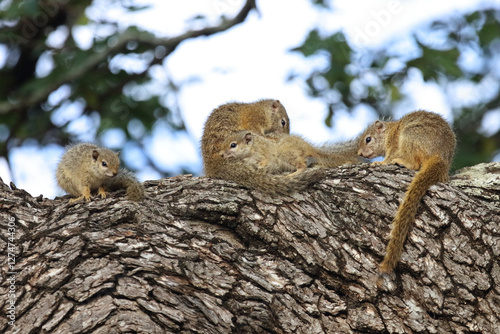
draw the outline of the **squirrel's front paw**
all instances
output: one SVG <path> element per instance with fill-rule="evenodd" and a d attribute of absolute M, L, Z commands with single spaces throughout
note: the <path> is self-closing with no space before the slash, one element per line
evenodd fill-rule
<path fill-rule="evenodd" d="M 103 189 L 105 188 L 100 187 L 98 190 L 98 195 L 103 199 L 107 197 L 107 194 L 105 190 Z"/>

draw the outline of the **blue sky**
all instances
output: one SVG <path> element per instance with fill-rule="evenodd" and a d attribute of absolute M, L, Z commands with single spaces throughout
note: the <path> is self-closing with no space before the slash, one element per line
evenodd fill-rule
<path fill-rule="evenodd" d="M 161 67 L 156 67 L 150 73 L 157 80 L 159 88 L 169 79 L 183 84 L 179 96 L 183 116 L 188 130 L 187 134 L 172 133 L 160 124 L 144 142 L 158 165 L 175 170 L 184 166 L 201 173 L 201 159 L 198 148 L 204 122 L 211 110 L 221 104 L 232 101 L 250 102 L 263 98 L 275 98 L 281 100 L 289 113 L 292 131 L 316 143 L 349 139 L 358 134 L 376 118 L 375 112 L 365 107 L 356 108 L 352 114 L 340 112 L 334 120 L 333 129 L 323 125 L 327 110 L 324 104 L 307 96 L 304 83 L 299 80 L 284 82 L 291 71 L 305 75 L 315 68 L 326 66 L 325 59 L 319 56 L 307 60 L 288 50 L 301 44 L 310 30 L 319 26 L 322 32 L 329 33 L 342 29 L 355 47 L 374 50 L 389 46 L 412 50 L 407 43 L 409 34 L 431 21 L 454 12 L 467 12 L 483 6 L 500 7 L 500 1 L 464 0 L 460 1 L 398 0 L 337 0 L 333 2 L 333 11 L 323 10 L 311 5 L 309 0 L 257 1 L 260 11 L 251 13 L 246 22 L 226 32 L 206 38 L 199 38 L 182 43 Z M 133 23 L 164 37 L 176 35 L 190 28 L 199 28 L 195 24 L 185 22 L 189 18 L 201 13 L 207 17 L 209 22 L 216 23 L 220 15 L 232 16 L 239 10 L 243 0 L 197 0 L 175 1 L 147 0 L 135 2 L 153 5 L 152 9 L 127 15 L 103 0 L 96 0 L 86 14 L 93 19 L 103 18 L 119 22 L 123 28 Z M 14 167 L 12 175 L 5 169 L 5 161 L 0 160 L 0 175 L 5 183 L 13 180 L 19 188 L 23 188 L 35 196 L 42 194 L 50 198 L 63 193 L 56 187 L 54 171 L 63 149 L 57 145 L 42 149 L 34 144 L 12 151 L 10 158 Z M 450 105 L 457 102 L 448 100 L 439 85 L 425 83 L 417 70 L 403 88 L 411 96 L 394 110 L 396 119 L 407 112 L 421 108 L 439 112 L 450 120 Z M 140 169 L 137 174 L 140 180 L 159 178 L 157 172 L 141 168 L 141 153 L 130 149 L 123 158 Z M 72 33 L 83 48 L 90 47 L 93 34 L 100 32 L 83 26 Z M 123 146 L 125 140 L 119 131 L 104 134 L 103 140 L 110 148 Z M 134 72 L 144 66 L 136 59 L 114 60 L 113 66 L 121 67 Z M 83 135 L 92 124 L 92 120 L 83 119 L 74 123 L 75 131 L 82 130 L 81 140 L 93 140 L 92 136 Z M 69 117 L 78 112 L 78 105 L 66 105 L 55 117 Z M 471 88 L 457 87 L 464 98 L 477 98 L 478 94 Z M 55 44 L 64 39 L 67 32 L 55 31 L 48 42 Z M 40 74 L 50 71 L 50 60 L 39 65 Z M 489 123 L 500 127 L 498 114 L 492 114 Z M 64 97 L 64 89 L 51 98 Z"/>

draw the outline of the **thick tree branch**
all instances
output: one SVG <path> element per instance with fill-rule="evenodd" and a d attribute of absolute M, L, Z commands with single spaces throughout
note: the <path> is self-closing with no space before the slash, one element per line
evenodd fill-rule
<path fill-rule="evenodd" d="M 9 288 L 14 290 L 15 324 L 20 333 L 126 333 L 352 333 L 385 332 L 395 333 L 428 332 L 450 333 L 463 332 L 495 333 L 500 321 L 500 207 L 492 199 L 500 194 L 499 163 L 478 165 L 454 177 L 451 183 L 434 185 L 424 198 L 414 227 L 395 275 L 382 278 L 378 277 L 377 266 L 383 256 L 392 218 L 414 172 L 393 166 L 372 168 L 365 164 L 330 170 L 327 178 L 303 193 L 273 198 L 260 192 L 245 189 L 236 184 L 215 179 L 181 176 L 146 183 L 148 198 L 140 204 L 128 201 L 120 193 L 88 203 L 68 204 L 66 199 L 50 200 L 32 197 L 21 190 L 11 190 L 0 182 L 0 246 L 3 264 L 7 264 L 10 243 L 15 245 L 14 285 L 8 274 L 0 275 L 0 307 L 5 311 L 9 303 Z M 476 168 L 491 174 L 477 181 L 468 175 Z M 9 319 L 1 316 L 0 331 L 11 330 Z M 8 240 L 8 224 L 15 226 L 13 241 Z M 472 189 L 476 196 L 466 195 Z"/>
<path fill-rule="evenodd" d="M 233 19 L 227 20 L 216 26 L 186 32 L 178 36 L 170 38 L 159 38 L 148 32 L 141 31 L 134 29 L 129 29 L 120 35 L 116 43 L 101 52 L 92 53 L 80 63 L 76 64 L 61 75 L 51 79 L 43 88 L 32 92 L 27 96 L 21 96 L 11 97 L 9 101 L 0 102 L 0 115 L 9 113 L 21 110 L 33 105 L 43 102 L 49 95 L 52 92 L 62 85 L 66 83 L 77 79 L 93 69 L 99 64 L 103 62 L 109 57 L 123 50 L 128 43 L 133 41 L 153 47 L 158 46 L 164 46 L 167 51 L 165 57 L 175 50 L 179 44 L 186 40 L 202 36 L 209 36 L 229 29 L 245 20 L 251 10 L 256 8 L 255 0 L 247 0 L 245 4 L 238 14 Z"/>

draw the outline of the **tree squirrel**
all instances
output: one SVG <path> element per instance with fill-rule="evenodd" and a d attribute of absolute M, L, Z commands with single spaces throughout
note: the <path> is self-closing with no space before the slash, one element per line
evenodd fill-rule
<path fill-rule="evenodd" d="M 321 149 L 316 147 L 309 143 L 300 136 L 281 133 L 272 134 L 270 138 L 261 136 L 245 131 L 241 131 L 230 136 L 225 140 L 224 145 L 225 149 L 220 152 L 221 156 L 227 159 L 241 159 L 246 163 L 262 169 L 269 173 L 276 174 L 287 172 L 294 172 L 286 176 L 292 176 L 305 170 L 312 165 L 323 168 L 327 168 L 336 167 L 345 163 L 349 163 L 359 162 L 357 150 L 350 150 L 353 152 L 345 155 L 330 152 L 325 148 Z"/>
<path fill-rule="evenodd" d="M 221 158 L 219 152 L 224 148 L 222 143 L 231 135 L 240 131 L 250 131 L 258 134 L 262 136 L 275 132 L 284 133 L 289 133 L 289 119 L 285 109 L 279 100 L 268 100 L 259 101 L 252 103 L 230 103 L 222 105 L 212 111 L 205 124 L 201 145 L 205 172 L 207 176 L 212 176 L 216 177 L 221 173 L 225 173 L 221 170 L 220 161 L 225 162 Z"/>
<path fill-rule="evenodd" d="M 108 149 L 99 147 L 95 145 L 86 143 L 82 143 L 76 145 L 70 146 L 63 155 L 58 165 L 56 172 L 56 176 L 58 184 L 61 188 L 70 194 L 77 197 L 69 200 L 72 202 L 82 199 L 90 202 L 91 192 L 97 190 L 97 193 L 104 199 L 107 195 L 106 190 L 126 189 L 128 198 L 132 200 L 137 201 L 144 197 L 144 191 L 143 187 L 131 173 L 123 169 L 119 170 L 119 154 Z"/>
<path fill-rule="evenodd" d="M 220 152 L 221 156 L 227 159 L 238 159 L 242 160 L 248 165 L 263 169 L 266 173 L 279 174 L 286 172 L 294 172 L 287 175 L 289 177 L 303 171 L 310 165 L 315 162 L 301 147 L 293 144 L 293 140 L 284 140 L 295 138 L 295 136 L 284 134 L 270 138 L 257 135 L 246 131 L 242 131 L 229 136 L 226 140 L 223 145 L 226 149 Z"/>
<path fill-rule="evenodd" d="M 398 121 L 385 122 L 377 121 L 366 129 L 360 138 L 358 154 L 369 159 L 379 156 L 386 156 L 382 162 L 373 162 L 372 165 L 396 164 L 418 171 L 410 184 L 403 200 L 399 207 L 393 222 L 393 226 L 385 257 L 380 266 L 380 271 L 386 273 L 392 272 L 398 263 L 404 248 L 404 243 L 415 220 L 418 204 L 430 186 L 439 182 L 447 182 L 449 178 L 449 171 L 456 146 L 455 134 L 447 122 L 438 114 L 421 110 L 407 114 Z"/>
<path fill-rule="evenodd" d="M 247 187 L 273 194 L 277 193 L 289 194 L 306 187 L 310 184 L 323 178 L 324 172 L 316 169 L 308 170 L 290 177 L 270 174 L 247 164 L 240 160 L 223 158 L 220 152 L 226 149 L 224 142 L 232 135 L 241 131 L 247 131 L 264 137 L 279 133 L 289 133 L 289 119 L 285 109 L 279 100 L 266 99 L 252 103 L 230 103 L 222 105 L 213 110 L 206 121 L 201 142 L 201 147 L 205 172 L 206 176 L 233 181 Z"/>

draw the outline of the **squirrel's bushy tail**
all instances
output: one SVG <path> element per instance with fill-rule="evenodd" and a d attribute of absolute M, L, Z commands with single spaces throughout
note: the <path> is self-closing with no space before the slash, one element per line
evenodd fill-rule
<path fill-rule="evenodd" d="M 213 175 L 218 178 L 235 182 L 252 189 L 256 189 L 272 195 L 277 194 L 288 195 L 306 188 L 310 185 L 324 178 L 326 174 L 324 170 L 313 168 L 304 170 L 304 171 L 287 176 L 287 175 L 270 174 L 258 169 L 256 169 L 244 164 L 239 164 L 236 166 L 232 166 L 224 171 L 224 175 Z"/>
<path fill-rule="evenodd" d="M 358 139 L 354 139 L 349 141 L 331 144 L 326 144 L 322 146 L 319 150 L 319 157 L 317 157 L 317 163 L 320 167 L 327 168 L 331 168 L 340 166 L 344 164 L 351 164 L 358 163 L 366 161 L 358 155 Z"/>
<path fill-rule="evenodd" d="M 444 162 L 442 158 L 436 155 L 430 158 L 424 163 L 411 182 L 403 200 L 399 207 L 396 215 L 394 219 L 389 243 L 388 243 L 384 259 L 380 265 L 380 272 L 389 273 L 393 271 L 399 261 L 404 248 L 404 244 L 415 220 L 418 206 L 422 198 L 431 185 L 441 182 L 447 181 L 448 177 L 448 165 Z"/>
<path fill-rule="evenodd" d="M 130 171 L 124 169 L 120 169 L 118 174 L 114 177 L 106 181 L 105 185 L 105 189 L 110 191 L 122 189 L 125 189 L 128 199 L 135 201 L 141 200 L 144 196 L 144 187 L 136 178 Z"/>

